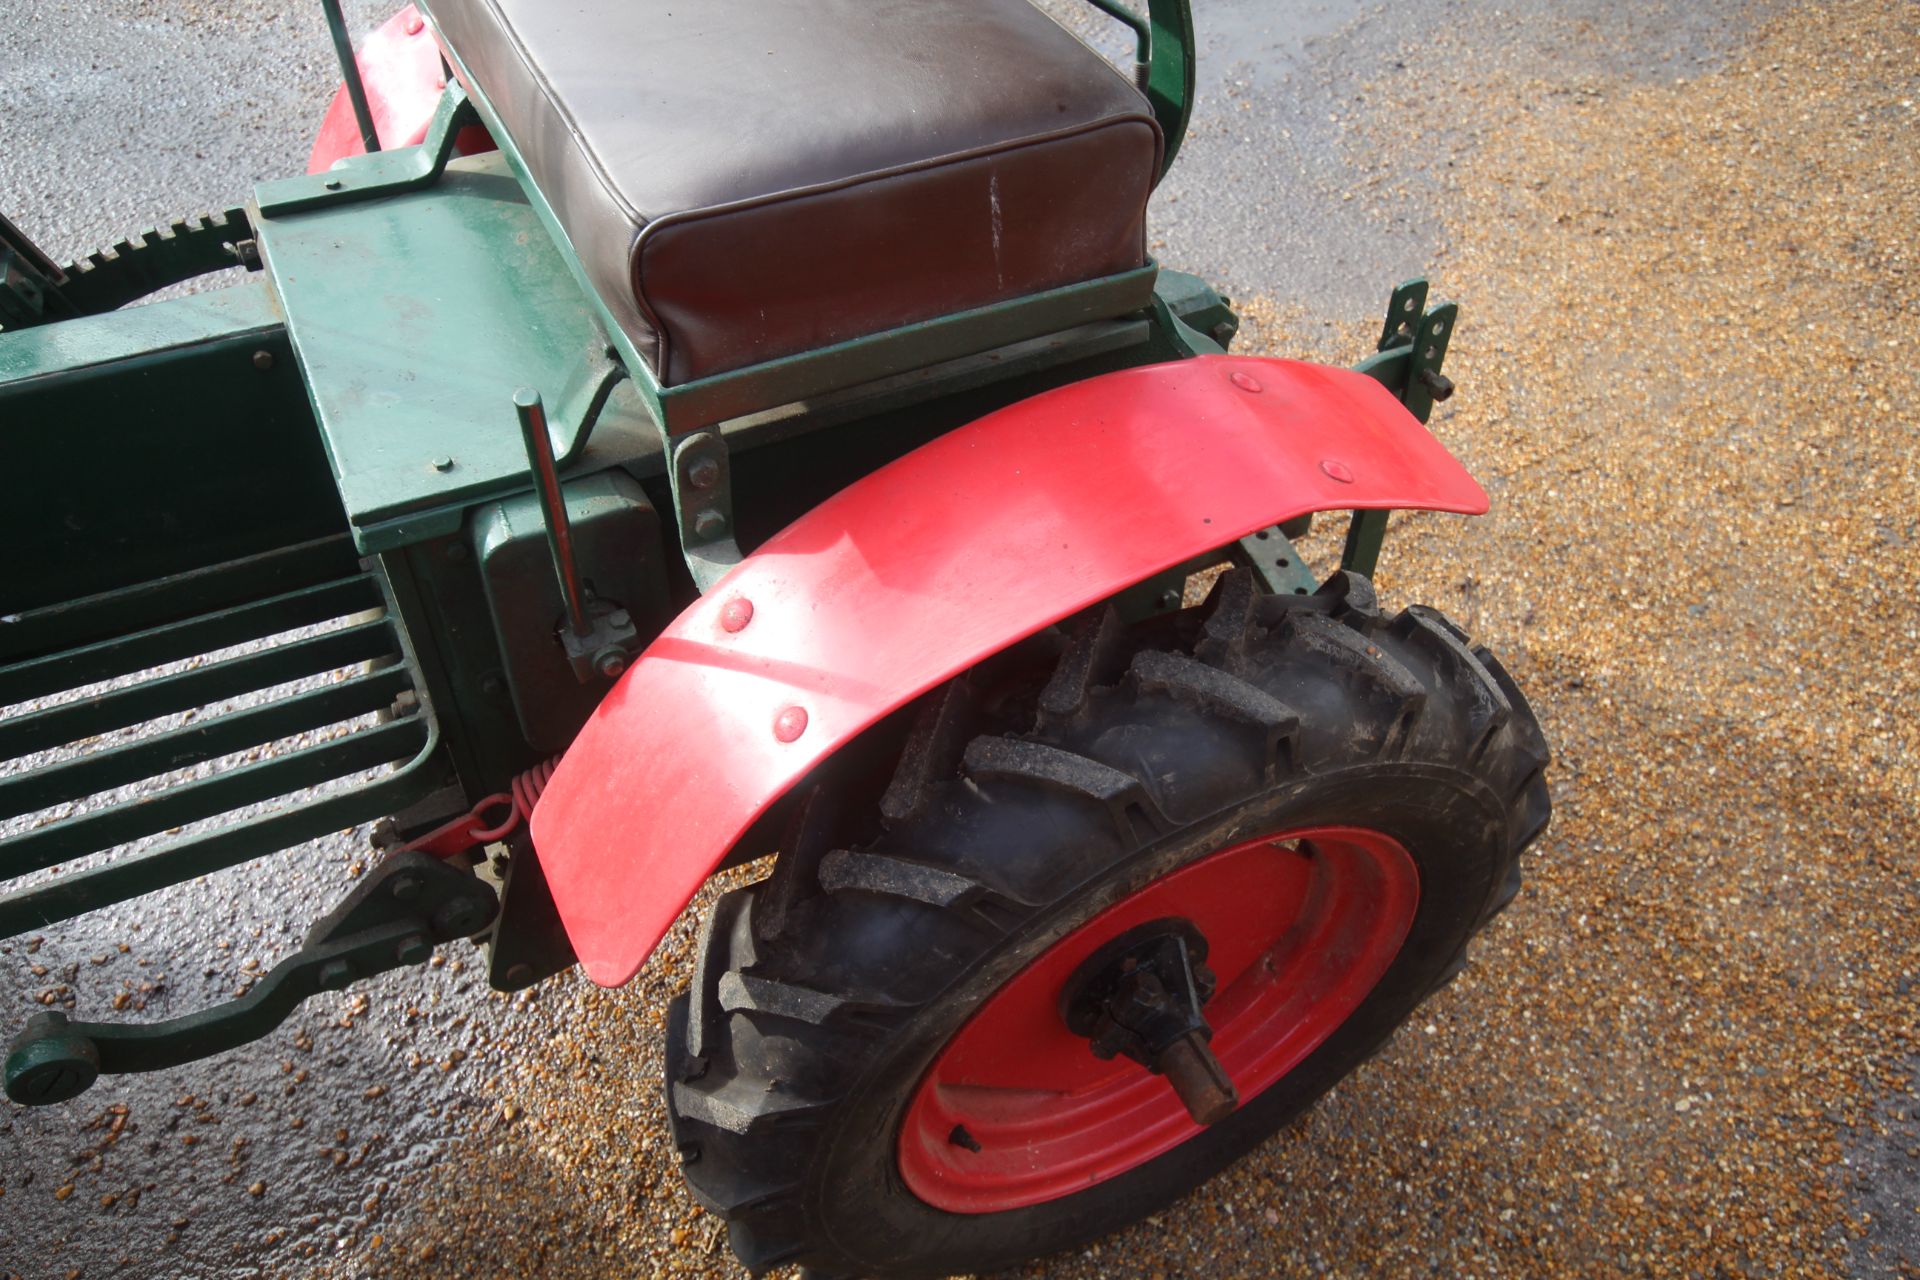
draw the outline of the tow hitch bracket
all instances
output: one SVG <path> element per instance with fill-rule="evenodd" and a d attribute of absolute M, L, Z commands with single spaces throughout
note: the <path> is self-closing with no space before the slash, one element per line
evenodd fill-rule
<path fill-rule="evenodd" d="M 87 1089 L 98 1076 L 163 1069 L 242 1045 L 268 1034 L 309 997 L 391 969 L 427 962 L 436 944 L 477 933 L 491 922 L 499 909 L 495 891 L 467 871 L 422 852 L 404 852 L 384 861 L 331 913 L 313 927 L 303 948 L 280 962 L 243 997 L 183 1016 L 149 1024 L 74 1023 L 59 1011 L 36 1015 L 10 1045 L 3 1069 L 7 1097 L 23 1105 L 46 1105 L 70 1099 Z"/>

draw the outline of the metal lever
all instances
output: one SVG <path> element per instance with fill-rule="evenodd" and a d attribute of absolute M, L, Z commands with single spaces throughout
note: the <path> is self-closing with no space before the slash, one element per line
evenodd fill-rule
<path fill-rule="evenodd" d="M 592 599 L 585 589 L 575 559 L 570 521 L 561 487 L 542 397 L 532 388 L 520 388 L 513 397 L 565 610 L 565 620 L 560 639 L 577 677 L 583 684 L 597 676 L 613 679 L 621 674 L 629 662 L 629 645 L 638 638 L 629 613 L 611 603 Z"/>

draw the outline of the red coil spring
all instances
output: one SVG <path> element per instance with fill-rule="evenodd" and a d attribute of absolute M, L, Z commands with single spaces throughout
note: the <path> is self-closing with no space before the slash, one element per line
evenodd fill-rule
<path fill-rule="evenodd" d="M 405 851 L 420 850 L 442 858 L 509 837 L 528 821 L 534 807 L 557 767 L 560 757 L 556 755 L 513 777 L 510 790 L 485 797 L 468 813 L 404 845 Z M 489 825 L 489 816 L 503 811 L 504 815 Z"/>

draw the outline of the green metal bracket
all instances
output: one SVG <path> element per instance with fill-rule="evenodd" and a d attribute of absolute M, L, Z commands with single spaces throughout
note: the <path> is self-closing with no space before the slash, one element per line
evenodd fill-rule
<path fill-rule="evenodd" d="M 306 998 L 394 968 L 425 963 L 438 943 L 471 936 L 486 928 L 499 910 L 496 893 L 472 874 L 422 852 L 403 852 L 380 864 L 331 914 L 314 926 L 303 948 L 279 963 L 243 997 L 184 1016 L 150 1024 L 72 1023 L 60 1012 L 38 1014 L 14 1040 L 4 1063 L 6 1095 L 22 1105 L 46 1105 L 70 1099 L 87 1089 L 99 1075 L 160 1070 L 237 1047 L 269 1034 Z"/>
<path fill-rule="evenodd" d="M 1429 421 L 1434 403 L 1452 396 L 1454 384 L 1440 372 L 1458 316 L 1458 306 L 1450 301 L 1427 309 L 1429 286 L 1425 278 L 1414 278 L 1400 284 L 1391 295 L 1376 352 L 1356 366 L 1356 370 L 1376 379 L 1393 392 L 1421 423 Z M 1342 558 L 1342 568 L 1367 576 L 1375 571 L 1391 514 L 1387 511 L 1357 511 L 1352 513 Z"/>
<path fill-rule="evenodd" d="M 461 129 L 480 120 L 473 104 L 456 82 L 449 84 L 435 112 L 421 145 L 351 158 L 322 174 L 310 174 L 261 184 L 256 190 L 256 204 L 261 217 L 279 217 L 429 187 L 437 181 L 454 154 Z"/>
<path fill-rule="evenodd" d="M 1117 0 L 1089 0 L 1096 7 L 1132 29 L 1136 39 L 1135 82 L 1147 99 L 1163 134 L 1161 177 L 1170 169 L 1182 143 L 1190 119 L 1196 78 L 1196 54 L 1190 0 L 1150 0 L 1146 18 Z"/>
<path fill-rule="evenodd" d="M 704 593 L 744 557 L 735 537 L 729 451 L 719 431 L 710 428 L 668 440 L 672 453 L 669 474 L 675 515 L 685 562 L 699 590 Z"/>
<path fill-rule="evenodd" d="M 1440 372 L 1458 315 L 1457 304 L 1446 302 L 1427 309 L 1428 281 L 1417 277 L 1401 284 L 1392 292 L 1376 353 L 1357 365 L 1355 370 L 1374 378 L 1400 398 L 1410 411 L 1423 423 L 1429 420 L 1434 403 L 1449 398 L 1454 384 Z"/>
<path fill-rule="evenodd" d="M 558 432 L 552 437 L 556 463 L 563 467 L 571 463 L 584 453 L 593 429 L 618 385 L 630 376 L 616 347 L 605 345 L 587 353 L 575 370 L 559 399 L 557 419 Z"/>
<path fill-rule="evenodd" d="M 1264 589 L 1275 594 L 1311 595 L 1318 585 L 1297 549 L 1279 525 L 1255 531 L 1240 540 L 1229 550 L 1234 563 L 1250 567 Z"/>

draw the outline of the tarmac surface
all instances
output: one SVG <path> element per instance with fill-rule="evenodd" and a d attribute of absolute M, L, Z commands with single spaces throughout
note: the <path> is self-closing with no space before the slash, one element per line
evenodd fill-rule
<path fill-rule="evenodd" d="M 1362 355 L 1389 285 L 1423 269 L 1465 309 L 1448 368 L 1462 388 L 1433 424 L 1494 496 L 1488 518 L 1400 518 L 1378 577 L 1386 601 L 1430 601 L 1496 649 L 1534 700 L 1557 751 L 1555 825 L 1528 858 L 1529 888 L 1478 944 L 1474 965 L 1323 1104 L 1227 1174 L 1129 1232 L 1027 1270 L 1045 1276 L 1920 1276 L 1920 873 L 1920 460 L 1920 362 L 1920 7 L 1910 3 L 1320 3 L 1199 0 L 1202 103 L 1178 167 L 1155 203 L 1155 255 L 1215 280 L 1246 307 L 1252 348 L 1346 363 Z M 659 1023 L 691 960 L 689 915 L 637 983 L 610 993 L 572 977 L 511 999 L 488 994 L 469 951 L 308 1004 L 274 1037 L 206 1064 L 107 1082 L 65 1107 L 0 1110 L 0 1276 L 738 1276 L 718 1227 L 680 1187 L 659 1105 Z M 0 8 L 0 209 L 62 259 L 173 216 L 237 203 L 255 181 L 299 171 L 334 74 L 318 7 L 89 2 Z M 365 832 L 351 832 L 27 939 L 0 942 L 0 1031 L 49 1006 L 83 1017 L 168 1016 L 223 998 L 277 961 L 366 864 Z M 1062 16 L 1121 48 L 1063 0 Z"/>

